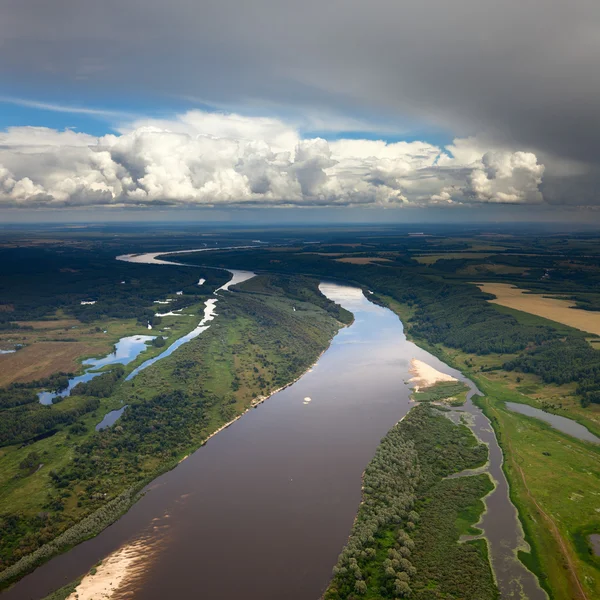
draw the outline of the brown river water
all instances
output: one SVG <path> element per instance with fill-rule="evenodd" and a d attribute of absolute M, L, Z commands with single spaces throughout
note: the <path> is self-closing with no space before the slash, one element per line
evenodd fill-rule
<path fill-rule="evenodd" d="M 138 503 L 126 514 L 97 537 L 46 563 L 1 596 L 7 600 L 40 598 L 87 572 L 93 565 L 126 544 L 136 544 L 138 556 L 137 568 L 126 576 L 125 582 L 112 597 L 156 600 L 168 598 L 220 600 L 317 600 L 326 588 L 338 556 L 347 539 L 361 499 L 361 477 L 381 438 L 411 407 L 408 381 L 411 358 L 421 359 L 437 369 L 465 380 L 459 373 L 405 339 L 401 322 L 390 310 L 372 304 L 358 288 L 334 284 L 320 284 L 324 294 L 355 314 L 354 324 L 341 330 L 316 365 L 293 385 L 277 393 L 215 436 L 176 468 L 155 480 Z M 490 542 L 490 554 L 503 598 L 546 599 L 536 580 L 515 557 L 516 548 L 523 548 L 522 534 L 501 468 L 502 455 L 486 417 L 469 402 L 463 409 L 472 414 L 473 429 L 490 447 L 490 472 L 498 486 L 486 500 L 488 510 L 481 524 Z"/>

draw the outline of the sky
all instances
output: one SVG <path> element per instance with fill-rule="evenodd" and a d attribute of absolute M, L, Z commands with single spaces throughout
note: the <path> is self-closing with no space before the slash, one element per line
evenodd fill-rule
<path fill-rule="evenodd" d="M 137 213 L 227 215 L 285 209 L 286 215 L 316 213 L 331 219 L 409 220 L 421 215 L 441 220 L 563 220 L 600 221 L 600 5 L 597 1 L 498 0 L 370 0 L 303 0 L 169 0 L 1 0 L 0 5 L 0 219 L 70 218 Z"/>

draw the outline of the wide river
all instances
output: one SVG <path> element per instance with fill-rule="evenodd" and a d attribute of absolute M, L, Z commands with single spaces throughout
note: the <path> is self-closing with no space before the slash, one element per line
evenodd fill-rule
<path fill-rule="evenodd" d="M 340 330 L 316 365 L 293 385 L 279 392 L 214 437 L 172 471 L 158 478 L 130 511 L 101 534 L 43 565 L 5 594 L 7 599 L 39 598 L 90 570 L 93 565 L 124 545 L 130 545 L 136 561 L 126 576 L 127 584 L 111 597 L 151 600 L 170 598 L 200 598 L 210 600 L 317 600 L 327 586 L 335 562 L 346 541 L 361 499 L 361 476 L 384 434 L 410 410 L 408 379 L 411 359 L 417 358 L 448 374 L 464 377 L 406 339 L 400 319 L 389 310 L 373 304 L 356 288 L 323 282 L 321 292 L 356 315 L 353 325 Z M 501 468 L 502 457 L 487 419 L 469 402 L 465 409 L 473 414 L 473 428 L 490 446 L 490 472 L 499 485 L 487 499 L 488 510 L 482 525 L 489 539 L 493 564 L 503 597 L 545 599 L 534 577 L 515 559 L 515 550 L 523 545 L 522 534 Z"/>

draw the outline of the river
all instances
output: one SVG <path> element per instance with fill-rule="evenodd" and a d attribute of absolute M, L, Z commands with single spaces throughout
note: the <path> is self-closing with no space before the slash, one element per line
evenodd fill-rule
<path fill-rule="evenodd" d="M 341 329 L 316 365 L 291 386 L 279 392 L 215 436 L 173 470 L 159 477 L 130 511 L 101 534 L 38 568 L 5 594 L 7 599 L 39 598 L 88 571 L 96 563 L 126 544 L 134 557 L 114 598 L 134 597 L 143 600 L 189 598 L 263 600 L 316 600 L 327 586 L 335 562 L 348 537 L 361 497 L 361 475 L 385 433 L 411 409 L 409 380 L 410 361 L 415 357 L 446 373 L 466 379 L 433 356 L 405 339 L 401 321 L 389 310 L 369 302 L 358 288 L 328 283 L 321 286 L 322 293 L 356 315 L 353 325 Z M 515 549 L 523 547 L 522 533 L 501 467 L 502 455 L 488 420 L 469 400 L 464 409 L 472 414 L 474 432 L 490 446 L 490 471 L 498 486 L 486 500 L 487 512 L 481 525 L 490 541 L 490 553 L 503 598 L 518 598 L 521 589 L 529 600 L 546 599 L 535 579 L 515 557 Z M 116 561 L 110 579 L 119 582 L 119 566 Z"/>

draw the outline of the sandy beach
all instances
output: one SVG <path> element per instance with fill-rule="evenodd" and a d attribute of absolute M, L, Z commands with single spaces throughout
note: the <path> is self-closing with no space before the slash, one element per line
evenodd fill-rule
<path fill-rule="evenodd" d="M 409 372 L 414 376 L 409 381 L 409 383 L 414 385 L 414 389 L 417 393 L 420 389 L 429 387 L 439 382 L 448 382 L 457 381 L 456 378 L 441 372 L 432 367 L 426 363 L 418 359 L 412 359 Z"/>
<path fill-rule="evenodd" d="M 148 565 L 147 560 L 148 549 L 145 543 L 142 541 L 124 546 L 104 559 L 100 565 L 84 576 L 81 582 L 74 591 L 68 596 L 67 600 L 97 600 L 114 598 L 119 591 L 137 575 L 141 574 Z"/>

